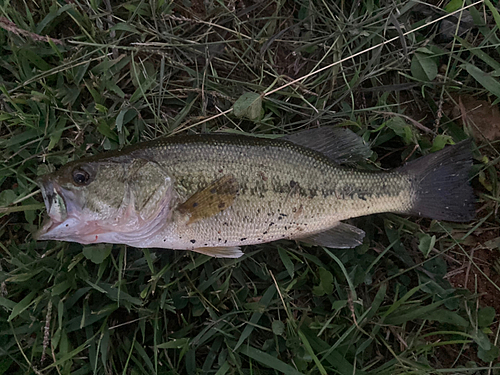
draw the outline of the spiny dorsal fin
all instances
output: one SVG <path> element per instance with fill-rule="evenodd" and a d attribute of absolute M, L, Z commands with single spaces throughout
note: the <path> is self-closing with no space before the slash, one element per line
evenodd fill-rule
<path fill-rule="evenodd" d="M 372 152 L 362 138 L 347 128 L 339 128 L 328 126 L 323 128 L 311 129 L 299 132 L 295 134 L 286 136 L 280 139 L 287 140 L 301 146 L 315 150 L 327 156 L 335 162 L 339 164 L 354 163 L 369 158 Z"/>
<path fill-rule="evenodd" d="M 220 258 L 237 258 L 242 257 L 243 253 L 240 249 L 240 247 L 202 247 L 193 249 L 193 251 L 206 255 L 213 257 Z"/>
<path fill-rule="evenodd" d="M 232 205 L 238 193 L 239 187 L 237 182 L 233 175 L 229 174 L 222 177 L 203 189 L 194 194 L 178 207 L 179 213 L 186 214 L 190 217 L 186 224 L 190 224 L 199 220 L 213 216 L 221 212 Z"/>
<path fill-rule="evenodd" d="M 336 226 L 326 231 L 318 233 L 302 238 L 298 238 L 299 241 L 318 246 L 323 246 L 333 248 L 353 248 L 362 244 L 365 233 L 363 230 L 351 225 L 339 222 Z"/>

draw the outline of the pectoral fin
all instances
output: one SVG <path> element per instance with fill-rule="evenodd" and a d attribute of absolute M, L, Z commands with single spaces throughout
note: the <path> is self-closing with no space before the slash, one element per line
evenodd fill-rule
<path fill-rule="evenodd" d="M 194 194 L 178 207 L 179 213 L 186 214 L 189 216 L 188 225 L 199 220 L 211 217 L 221 212 L 232 205 L 238 193 L 239 186 L 233 175 L 229 174 L 217 180 L 205 188 L 199 191 Z"/>
<path fill-rule="evenodd" d="M 213 257 L 220 258 L 237 258 L 242 257 L 243 253 L 240 249 L 240 247 L 202 247 L 193 249 L 193 251 Z"/>
<path fill-rule="evenodd" d="M 362 244 L 365 233 L 363 230 L 351 225 L 339 222 L 336 226 L 326 231 L 318 233 L 302 238 L 298 238 L 298 240 L 303 242 L 318 246 L 323 246 L 333 248 L 353 248 Z"/>

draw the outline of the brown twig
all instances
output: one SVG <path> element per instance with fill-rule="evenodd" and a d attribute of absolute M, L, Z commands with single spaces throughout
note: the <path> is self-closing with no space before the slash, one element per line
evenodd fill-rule
<path fill-rule="evenodd" d="M 383 111 L 372 111 L 375 113 L 386 115 L 394 116 L 398 116 L 407 120 L 412 123 L 415 127 L 424 132 L 428 134 L 436 134 L 434 131 L 428 128 L 419 122 L 415 120 L 410 117 L 403 114 L 391 112 Z"/>
<path fill-rule="evenodd" d="M 52 312 L 52 302 L 50 299 L 48 305 L 47 309 L 46 320 L 44 330 L 43 348 L 42 353 L 41 359 L 40 361 L 42 365 L 45 360 L 46 354 L 46 350 L 49 345 L 50 341 L 50 324 Z"/>
<path fill-rule="evenodd" d="M 49 40 L 53 41 L 56 44 L 62 45 L 64 44 L 61 40 L 53 38 L 46 36 L 41 36 L 35 33 L 24 30 L 20 28 L 14 23 L 4 17 L 0 17 L 0 27 L 15 34 L 19 36 L 23 36 L 31 39 L 35 41 L 49 42 Z"/>

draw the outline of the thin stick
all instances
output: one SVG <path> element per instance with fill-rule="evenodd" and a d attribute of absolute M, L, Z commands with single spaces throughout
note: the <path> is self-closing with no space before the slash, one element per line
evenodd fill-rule
<path fill-rule="evenodd" d="M 372 111 L 375 113 L 386 115 L 397 116 L 401 117 L 409 121 L 416 127 L 425 133 L 436 134 L 434 131 L 428 128 L 419 122 L 406 115 L 392 112 L 380 111 Z"/>
<path fill-rule="evenodd" d="M 233 108 L 231 108 L 227 110 L 211 117 L 205 119 L 189 126 L 185 128 L 180 127 L 176 130 L 175 130 L 169 135 L 173 135 L 179 133 L 183 130 L 187 129 L 192 128 L 199 125 L 217 118 L 227 114 L 233 111 Z"/>

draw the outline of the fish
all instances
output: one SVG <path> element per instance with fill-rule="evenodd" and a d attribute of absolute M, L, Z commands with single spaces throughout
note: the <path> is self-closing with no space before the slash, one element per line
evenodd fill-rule
<path fill-rule="evenodd" d="M 70 162 L 53 172 L 37 179 L 49 217 L 35 235 L 38 240 L 55 240 L 91 244 L 100 243 L 123 244 L 139 248 L 161 248 L 193 251 L 215 257 L 236 258 L 243 255 L 242 247 L 285 239 L 331 248 L 353 248 L 363 243 L 364 231 L 343 221 L 354 217 L 387 212 L 458 222 L 473 221 L 475 214 L 475 196 L 469 180 L 472 164 L 471 140 L 466 140 L 419 158 L 391 171 L 366 171 L 356 166 L 359 161 L 367 159 L 372 152 L 363 139 L 349 129 L 327 126 L 273 139 L 222 133 L 187 135 L 160 138 Z"/>

